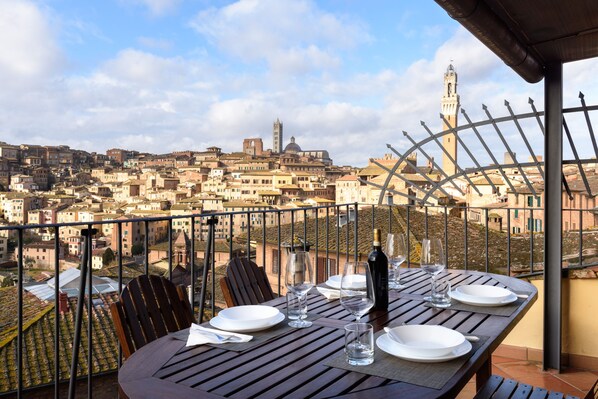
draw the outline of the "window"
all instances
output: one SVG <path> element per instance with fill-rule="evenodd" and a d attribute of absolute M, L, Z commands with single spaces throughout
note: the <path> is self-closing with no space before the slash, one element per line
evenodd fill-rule
<path fill-rule="evenodd" d="M 519 218 L 519 209 L 515 209 L 514 212 L 514 217 L 515 219 Z"/>
<path fill-rule="evenodd" d="M 541 197 L 538 196 L 536 199 L 537 201 L 537 207 L 541 207 Z"/>
<path fill-rule="evenodd" d="M 527 227 L 528 231 L 533 231 L 533 219 L 529 218 L 527 218 Z"/>
<path fill-rule="evenodd" d="M 527 204 L 529 207 L 533 207 L 533 196 L 528 196 L 527 199 Z"/>

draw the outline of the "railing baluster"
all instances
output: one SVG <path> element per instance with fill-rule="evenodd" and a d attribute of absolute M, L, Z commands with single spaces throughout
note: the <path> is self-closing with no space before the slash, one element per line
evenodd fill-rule
<path fill-rule="evenodd" d="M 60 294 L 59 288 L 60 286 L 59 282 L 60 264 L 60 242 L 59 227 L 54 227 L 54 252 L 55 250 L 54 259 L 55 270 L 54 283 L 54 296 L 55 304 L 54 315 L 55 317 L 54 330 L 54 395 L 55 399 L 59 398 L 60 365 L 59 367 L 60 336 L 60 306 L 59 308 L 60 300 L 59 296 Z"/>
<path fill-rule="evenodd" d="M 22 360 L 23 352 L 23 279 L 24 275 L 23 270 L 23 230 L 18 228 L 18 271 L 17 294 L 17 373 L 17 398 L 22 398 L 23 382 L 23 358 Z"/>
<path fill-rule="evenodd" d="M 281 276 L 281 259 L 282 255 L 281 250 L 282 252 L 281 241 L 281 211 L 277 209 L 277 238 L 278 244 L 277 252 L 278 250 L 277 263 L 278 285 L 278 289 L 277 293 L 280 297 L 281 293 L 281 283 L 282 285 Z"/>
<path fill-rule="evenodd" d="M 336 263 L 339 273 L 342 273 L 340 266 L 340 211 L 340 207 L 336 205 L 336 222 L 337 220 L 336 227 Z"/>
<path fill-rule="evenodd" d="M 583 266 L 583 212 L 581 208 L 579 211 L 579 261 L 578 266 L 581 267 Z"/>
<path fill-rule="evenodd" d="M 407 232 L 406 230 L 407 242 L 407 266 L 408 268 L 412 267 L 410 262 L 411 258 L 410 256 L 411 252 L 410 235 L 411 237 L 410 231 L 411 233 L 410 226 L 410 206 L 408 203 L 405 208 L 406 210 L 406 226 Z"/>
<path fill-rule="evenodd" d="M 233 216 L 235 216 L 231 213 L 229 216 L 229 259 L 232 259 L 233 257 Z"/>
<path fill-rule="evenodd" d="M 511 276 L 511 219 L 510 208 L 507 208 L 507 276 Z"/>
<path fill-rule="evenodd" d="M 92 281 L 93 277 L 92 258 L 92 239 L 94 232 L 90 223 L 87 228 L 90 234 L 87 238 L 88 244 L 85 250 L 88 254 L 87 259 L 88 264 L 87 267 L 88 271 L 87 290 L 87 317 L 88 321 L 87 334 L 87 343 L 88 347 L 87 360 L 88 364 L 87 365 L 88 372 L 87 379 L 88 382 L 87 387 L 87 398 L 92 399 L 93 369 L 93 339 L 92 341 L 93 333 L 93 328 L 92 324 L 93 316 L 92 314 L 93 310 L 93 304 L 92 300 L 93 292 Z"/>
<path fill-rule="evenodd" d="M 326 273 L 325 278 L 328 279 L 331 273 L 330 269 L 329 252 L 329 211 L 330 207 L 328 204 L 326 207 L 326 229 L 325 227 L 326 235 Z"/>
<path fill-rule="evenodd" d="M 489 271 L 489 215 L 488 208 L 484 208 L 485 222 L 485 272 L 488 273 Z"/>
<path fill-rule="evenodd" d="M 149 221 L 145 219 L 144 224 L 144 229 L 145 235 L 144 240 L 144 244 L 145 274 L 149 276 Z"/>
<path fill-rule="evenodd" d="M 428 225 L 428 206 L 425 206 L 424 209 L 425 209 L 424 220 L 424 224 L 425 238 L 428 238 L 429 234 Z"/>
<path fill-rule="evenodd" d="M 266 238 L 267 240 L 266 232 L 267 224 L 266 220 L 267 220 L 266 212 L 264 211 L 262 214 L 262 244 L 263 242 L 262 249 L 262 265 L 264 269 L 265 272 L 266 270 Z M 257 258 L 257 253 L 256 256 Z"/>
<path fill-rule="evenodd" d="M 196 277 L 195 270 L 196 272 L 195 261 L 195 234 L 194 229 L 191 229 L 190 246 L 190 257 L 189 261 L 190 263 L 191 279 L 190 284 L 191 282 L 190 293 L 190 300 L 192 311 L 192 313 L 194 309 L 195 295 L 195 289 Z M 203 308 L 201 308 L 202 314 L 199 315 L 198 319 L 201 324 L 203 316 Z M 191 224 L 194 225 L 195 217 L 191 215 Z M 206 284 L 203 280 L 202 282 L 202 287 Z"/>
<path fill-rule="evenodd" d="M 172 280 L 173 264 L 173 244 L 172 246 L 173 240 L 173 233 L 172 220 L 171 218 L 168 222 L 168 232 L 167 230 L 168 238 L 168 266 L 169 278 L 171 282 Z M 194 230 L 194 226 L 192 224 L 191 229 Z"/>
<path fill-rule="evenodd" d="M 534 273 L 534 218 L 533 216 L 534 212 L 533 208 L 529 208 L 530 214 L 530 224 L 529 228 L 530 242 L 530 272 Z"/>
<path fill-rule="evenodd" d="M 350 205 L 347 204 L 346 207 L 347 222 L 345 226 L 346 226 L 346 238 L 345 236 L 346 248 L 345 250 L 346 254 L 346 262 L 350 261 L 349 260 L 349 232 L 350 212 Z"/>
<path fill-rule="evenodd" d="M 468 271 L 468 208 L 465 208 L 464 211 L 464 269 Z"/>
<path fill-rule="evenodd" d="M 446 260 L 446 269 L 450 268 L 449 259 L 449 254 L 448 233 L 448 209 L 446 205 L 444 207 L 444 245 Z"/>
<path fill-rule="evenodd" d="M 251 262 L 251 214 L 252 213 L 248 212 L 246 213 L 247 219 L 247 249 L 246 247 L 247 253 L 247 260 Z"/>
<path fill-rule="evenodd" d="M 354 226 L 354 259 L 356 263 L 359 259 L 359 255 L 358 238 L 358 208 L 357 203 L 355 203 L 354 208 L 354 221 L 355 219 Z"/>

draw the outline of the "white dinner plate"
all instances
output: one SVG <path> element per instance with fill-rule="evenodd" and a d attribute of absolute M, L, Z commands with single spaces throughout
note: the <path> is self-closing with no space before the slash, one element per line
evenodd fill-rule
<path fill-rule="evenodd" d="M 359 289 L 366 287 L 366 279 L 364 275 L 356 275 L 352 276 L 349 276 L 345 278 L 351 282 L 350 288 Z M 329 277 L 325 284 L 332 288 L 339 289 L 341 288 L 342 275 L 334 275 Z"/>
<path fill-rule="evenodd" d="M 267 324 L 278 316 L 280 312 L 277 308 L 263 305 L 244 305 L 240 306 L 235 306 L 221 310 L 218 314 L 218 317 L 239 326 L 243 326 L 246 328 L 260 327 Z"/>
<path fill-rule="evenodd" d="M 258 327 L 247 328 L 247 327 L 235 325 L 235 323 L 231 323 L 230 321 L 217 316 L 213 318 L 209 321 L 210 325 L 224 331 L 239 332 L 251 332 L 264 330 L 272 327 L 280 323 L 285 319 L 285 315 L 279 312 L 279 314 L 272 320 Z"/>
<path fill-rule="evenodd" d="M 435 363 L 447 361 L 460 357 L 470 352 L 472 348 L 471 343 L 467 340 L 457 347 L 449 354 L 437 357 L 418 356 L 417 354 L 409 352 L 409 353 L 404 352 L 399 346 L 395 345 L 394 341 L 386 333 L 377 338 L 376 343 L 377 347 L 383 351 L 393 356 L 406 360 L 423 363 Z"/>
<path fill-rule="evenodd" d="M 462 295 L 458 291 L 454 290 L 450 292 L 450 296 L 454 299 L 460 302 L 471 305 L 476 306 L 497 307 L 506 305 L 512 303 L 516 301 L 518 297 L 514 294 L 512 294 L 502 301 L 490 303 L 484 300 L 477 300 L 475 297 Z"/>
<path fill-rule="evenodd" d="M 327 285 L 332 288 L 336 289 L 340 289 L 340 287 L 342 275 L 332 275 L 334 276 L 330 276 L 328 280 L 324 283 Z"/>
<path fill-rule="evenodd" d="M 492 303 L 498 303 L 509 298 L 513 294 L 510 290 L 500 287 L 488 285 L 474 284 L 462 285 L 455 288 L 454 290 L 460 294 L 464 298 L 472 298 L 479 302 Z"/>

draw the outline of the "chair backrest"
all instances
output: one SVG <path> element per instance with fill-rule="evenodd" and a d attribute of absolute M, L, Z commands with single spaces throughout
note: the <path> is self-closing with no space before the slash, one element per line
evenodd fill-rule
<path fill-rule="evenodd" d="M 131 281 L 122 292 L 120 300 L 111 304 L 110 309 L 118 337 L 123 351 L 123 355 L 125 359 L 141 347 L 150 342 L 171 332 L 175 332 L 189 327 L 194 320 L 191 307 L 184 287 L 175 285 L 164 277 L 142 275 Z"/>
<path fill-rule="evenodd" d="M 275 298 L 274 294 L 267 277 L 265 270 L 246 258 L 239 258 L 235 257 L 229 261 L 226 270 L 226 276 L 220 279 L 220 283 L 223 294 L 228 307 L 243 305 L 259 304 Z"/>
<path fill-rule="evenodd" d="M 590 389 L 584 398 L 585 399 L 598 399 L 598 380 L 596 380 L 594 384 Z"/>

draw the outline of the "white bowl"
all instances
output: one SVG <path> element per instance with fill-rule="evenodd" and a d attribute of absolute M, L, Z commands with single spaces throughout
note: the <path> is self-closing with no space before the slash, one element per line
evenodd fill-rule
<path fill-rule="evenodd" d="M 432 325 L 404 325 L 390 329 L 388 334 L 394 345 L 398 347 L 405 353 L 411 356 L 419 356 L 431 358 L 445 356 L 449 354 L 465 341 L 465 337 L 457 331 L 442 326 Z"/>
<path fill-rule="evenodd" d="M 223 320 L 224 323 L 230 326 L 237 326 L 241 328 L 258 328 L 267 325 L 275 319 L 280 313 L 278 309 L 270 306 L 260 305 L 246 305 L 242 306 L 237 306 L 225 309 L 224 309 L 218 313 L 219 318 Z"/>
<path fill-rule="evenodd" d="M 504 288 L 494 286 L 482 285 L 463 285 L 454 289 L 466 299 L 474 300 L 480 303 L 487 303 L 491 304 L 495 303 L 499 303 L 506 300 L 513 295 L 512 292 Z"/>

